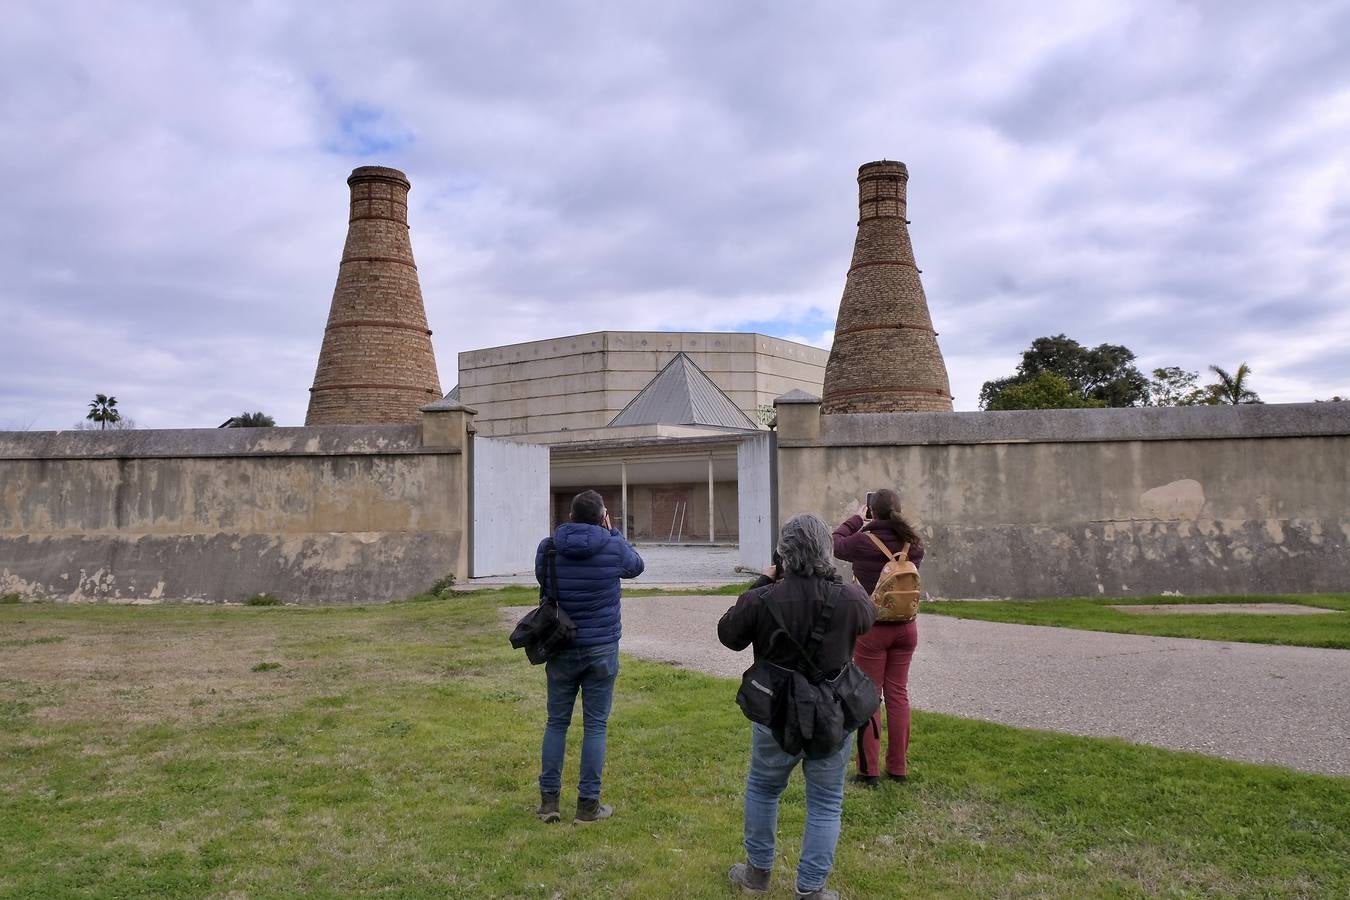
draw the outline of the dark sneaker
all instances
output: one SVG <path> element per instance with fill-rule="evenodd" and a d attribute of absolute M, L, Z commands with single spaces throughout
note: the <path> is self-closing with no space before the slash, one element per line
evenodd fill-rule
<path fill-rule="evenodd" d="M 579 798 L 574 823 L 579 824 L 591 823 L 610 818 L 613 814 L 613 808 L 608 805 L 601 805 L 597 799 Z"/>
<path fill-rule="evenodd" d="M 560 817 L 559 793 L 547 793 L 541 792 L 541 803 L 534 813 L 543 823 L 559 823 Z"/>
<path fill-rule="evenodd" d="M 797 900 L 840 900 L 840 895 L 835 891 L 822 886 L 822 888 L 809 892 L 796 891 L 796 896 Z"/>
<path fill-rule="evenodd" d="M 728 876 L 731 882 L 740 886 L 746 893 L 766 893 L 769 887 L 771 875 L 771 871 L 766 869 L 760 869 L 746 862 L 734 864 L 729 871 Z"/>
<path fill-rule="evenodd" d="M 859 773 L 854 776 L 853 781 L 856 783 L 868 788 L 878 788 L 880 781 L 879 776 L 872 775 L 870 776 Z"/>
<path fill-rule="evenodd" d="M 907 775 L 898 775 L 893 773 L 887 772 L 886 776 L 888 780 L 900 782 L 905 782 L 908 780 Z"/>

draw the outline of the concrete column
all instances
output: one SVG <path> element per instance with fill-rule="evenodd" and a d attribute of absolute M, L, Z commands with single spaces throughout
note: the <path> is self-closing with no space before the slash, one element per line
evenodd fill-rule
<path fill-rule="evenodd" d="M 709 543 L 714 542 L 715 538 L 714 528 L 715 512 L 714 479 L 714 464 L 711 454 L 708 458 L 708 527 Z"/>
<path fill-rule="evenodd" d="M 621 515 L 622 521 L 620 530 L 626 541 L 628 539 L 627 524 L 627 507 L 628 493 L 626 461 L 621 461 Z"/>
<path fill-rule="evenodd" d="M 421 407 L 422 417 L 423 446 L 428 448 L 449 449 L 464 451 L 466 447 L 466 439 L 475 432 L 473 417 L 477 415 L 477 410 L 454 401 L 442 399 L 434 403 Z"/>
<path fill-rule="evenodd" d="M 459 492 L 459 508 L 455 516 L 457 528 L 460 534 L 458 559 L 446 561 L 449 571 L 469 575 L 472 556 L 473 528 L 473 475 L 472 466 L 475 409 L 451 400 L 442 399 L 420 408 L 422 416 L 422 444 L 424 448 L 442 450 L 454 454 L 455 482 Z"/>
<path fill-rule="evenodd" d="M 777 442 L 779 447 L 796 443 L 809 444 L 818 440 L 821 432 L 821 399 L 797 389 L 775 399 L 774 404 L 777 421 Z"/>

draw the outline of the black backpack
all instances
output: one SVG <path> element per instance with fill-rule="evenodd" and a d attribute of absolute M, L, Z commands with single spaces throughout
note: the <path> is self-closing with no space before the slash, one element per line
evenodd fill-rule
<path fill-rule="evenodd" d="M 571 645 L 576 633 L 576 627 L 568 615 L 558 604 L 558 585 L 556 563 L 556 548 L 553 539 L 549 538 L 545 543 L 545 553 L 547 560 L 547 585 L 540 585 L 540 604 L 520 619 L 510 636 L 511 647 L 518 649 L 525 649 L 528 660 L 535 665 L 543 663 Z"/>
<path fill-rule="evenodd" d="M 869 677 L 851 661 L 831 677 L 817 667 L 814 656 L 828 628 L 837 600 L 837 591 L 827 594 L 805 646 L 797 642 L 788 631 L 780 612 L 772 602 L 765 602 L 778 628 L 770 640 L 771 645 L 781 636 L 789 641 L 797 651 L 802 664 L 801 669 L 787 669 L 765 659 L 759 660 L 744 673 L 737 701 L 748 718 L 770 727 L 779 746 L 788 754 L 801 753 L 811 759 L 825 758 L 839 751 L 846 737 L 867 722 L 880 704 L 880 693 Z"/>

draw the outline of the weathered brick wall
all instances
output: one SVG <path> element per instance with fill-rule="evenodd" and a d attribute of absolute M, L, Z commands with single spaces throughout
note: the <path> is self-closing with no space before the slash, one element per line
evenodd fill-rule
<path fill-rule="evenodd" d="M 823 399 L 826 413 L 857 413 L 913 411 L 951 411 L 952 405 L 947 373 L 931 321 L 907 229 L 906 210 L 907 168 L 899 162 L 872 162 L 860 167 L 858 178 L 860 214 L 854 252 L 838 314 L 833 345 L 825 373 Z"/>
<path fill-rule="evenodd" d="M 403 173 L 389 168 L 369 166 L 356 168 L 348 180 L 351 191 L 349 227 L 306 418 L 306 425 L 407 423 L 419 421 L 419 408 L 442 395 L 408 230 L 407 197 L 410 185 Z"/>

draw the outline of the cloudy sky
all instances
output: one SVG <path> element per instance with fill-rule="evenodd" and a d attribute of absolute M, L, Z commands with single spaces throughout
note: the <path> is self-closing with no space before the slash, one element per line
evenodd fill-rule
<path fill-rule="evenodd" d="M 264 409 L 284 424 L 302 424 L 345 233 L 348 172 L 358 164 L 390 164 L 410 174 L 412 236 L 444 388 L 454 385 L 458 351 L 598 329 L 754 330 L 828 346 L 855 232 L 857 165 L 883 156 L 909 164 L 911 234 L 959 409 L 973 409 L 983 380 L 1011 373 L 1032 338 L 1063 332 L 1085 344 L 1125 343 L 1145 367 L 1249 364 L 1263 399 L 1289 403 L 1350 394 L 1350 2 L 817 3 L 337 2 L 7 2 L 0 40 L 0 429 L 71 428 L 97 390 L 115 395 L 141 427 L 211 427 L 238 411 Z"/>

